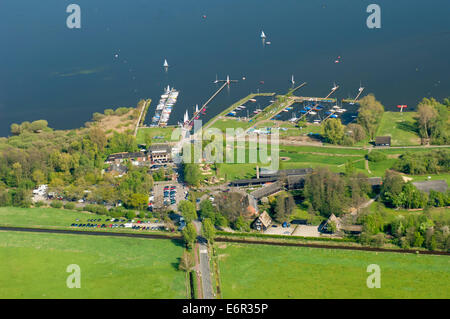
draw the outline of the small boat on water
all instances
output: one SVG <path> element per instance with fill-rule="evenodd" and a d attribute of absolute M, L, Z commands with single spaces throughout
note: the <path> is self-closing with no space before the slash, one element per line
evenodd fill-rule
<path fill-rule="evenodd" d="M 253 99 L 249 99 L 249 101 L 254 103 L 258 101 L 257 100 L 252 98 Z"/>
<path fill-rule="evenodd" d="M 262 39 L 266 39 L 266 36 L 263 30 L 261 33 L 261 37 Z"/>
<path fill-rule="evenodd" d="M 339 116 L 335 114 L 333 114 L 329 116 L 332 118 L 336 118 Z"/>
<path fill-rule="evenodd" d="M 163 66 L 167 68 L 168 66 L 169 68 L 169 65 L 166 59 L 165 58 L 163 65 Z"/>
<path fill-rule="evenodd" d="M 314 115 L 318 114 L 317 113 L 313 111 L 312 111 L 308 114 Z"/>

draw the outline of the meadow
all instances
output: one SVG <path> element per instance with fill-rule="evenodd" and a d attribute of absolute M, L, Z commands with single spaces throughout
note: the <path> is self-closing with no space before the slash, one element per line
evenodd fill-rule
<path fill-rule="evenodd" d="M 382 119 L 377 132 L 377 136 L 391 136 L 392 140 L 391 141 L 392 146 L 420 145 L 420 138 L 417 132 L 416 123 L 417 112 L 384 112 Z"/>
<path fill-rule="evenodd" d="M 450 256 L 438 256 L 337 250 L 312 248 L 259 245 L 231 244 L 224 244 L 220 243 L 218 251 L 223 298 L 277 299 L 286 298 L 360 298 L 450 298 L 450 292 L 448 288 L 450 284 Z M 367 289 L 366 281 L 369 274 L 366 267 L 371 264 L 378 264 L 381 269 L 381 288 Z"/>
<path fill-rule="evenodd" d="M 30 233 L 0 231 L 0 298 L 56 298 L 129 298 L 133 299 L 144 298 L 186 298 L 185 274 L 177 269 L 178 259 L 182 254 L 183 248 L 181 243 L 168 240 L 141 239 L 78 235 Z M 75 288 L 69 289 L 65 283 L 70 274 L 66 272 L 67 266 L 76 263 L 81 269 L 81 288 Z"/>
<path fill-rule="evenodd" d="M 95 218 L 100 218 L 103 220 L 109 216 L 99 216 L 99 215 L 87 212 L 81 212 L 63 209 L 47 208 L 29 208 L 7 207 L 0 207 L 0 225 L 3 226 L 30 227 L 68 227 L 78 219 L 86 223 L 88 219 Z"/>

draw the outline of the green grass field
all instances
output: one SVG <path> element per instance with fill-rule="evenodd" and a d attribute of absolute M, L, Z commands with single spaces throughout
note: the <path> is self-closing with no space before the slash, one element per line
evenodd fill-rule
<path fill-rule="evenodd" d="M 432 256 L 390 253 L 383 253 L 291 247 L 256 245 L 232 244 L 224 245 L 219 243 L 219 263 L 223 298 L 268 298 L 272 299 L 285 298 L 450 298 L 450 258 L 446 256 Z M 378 264 L 381 268 L 381 288 L 368 289 L 366 283 L 367 278 L 370 274 L 366 272 L 369 264 Z"/>
<path fill-rule="evenodd" d="M 96 218 L 100 218 L 103 220 L 109 217 L 85 212 L 81 212 L 61 209 L 49 208 L 29 208 L 7 207 L 0 207 L 0 225 L 4 226 L 31 227 L 50 227 L 54 226 L 59 227 L 67 227 L 76 222 L 76 218 L 82 221 L 87 221 L 87 219 Z"/>
<path fill-rule="evenodd" d="M 392 146 L 420 145 L 420 138 L 416 131 L 415 117 L 417 116 L 417 112 L 384 112 L 380 125 L 377 132 L 377 136 L 391 136 L 392 140 L 391 141 Z"/>
<path fill-rule="evenodd" d="M 127 238 L 99 237 L 83 235 L 47 234 L 8 232 L 0 231 L 0 298 L 128 298 L 132 299 L 141 298 L 186 298 L 185 277 L 183 272 L 176 270 L 178 259 L 182 254 L 183 247 L 179 244 L 170 240 L 156 240 Z M 81 269 L 81 288 L 67 288 L 66 281 L 69 274 L 66 270 L 69 264 L 78 264 Z"/>
<path fill-rule="evenodd" d="M 218 120 L 213 124 L 212 124 L 210 128 L 216 128 L 223 132 L 225 135 L 227 127 L 228 128 L 232 128 L 234 129 L 241 128 L 245 130 L 253 124 L 246 121 L 240 121 L 236 119 L 230 119 L 222 119 Z"/>
<path fill-rule="evenodd" d="M 139 128 L 137 133 L 136 140 L 138 144 L 145 144 L 147 139 L 152 138 L 153 140 L 154 143 L 160 143 L 168 141 L 171 141 L 171 137 L 173 130 L 174 132 L 174 127 L 156 127 L 154 128 Z M 159 136 L 163 138 L 157 139 L 153 139 L 154 137 L 158 137 Z"/>

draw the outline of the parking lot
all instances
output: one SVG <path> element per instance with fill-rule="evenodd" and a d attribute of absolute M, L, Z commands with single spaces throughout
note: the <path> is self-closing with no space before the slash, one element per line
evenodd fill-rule
<path fill-rule="evenodd" d="M 187 189 L 181 184 L 177 182 L 171 181 L 165 182 L 156 182 L 154 186 L 153 193 L 150 197 L 150 201 L 149 202 L 153 209 L 160 209 L 164 208 L 176 211 L 179 202 L 186 199 L 187 193 Z"/>
<path fill-rule="evenodd" d="M 152 221 L 146 221 L 114 218 L 110 219 L 95 218 L 93 219 L 88 219 L 84 221 L 77 220 L 69 226 L 76 228 L 93 228 L 112 229 L 119 228 L 123 229 L 146 230 L 166 230 L 166 227 L 163 221 L 158 220 Z"/>

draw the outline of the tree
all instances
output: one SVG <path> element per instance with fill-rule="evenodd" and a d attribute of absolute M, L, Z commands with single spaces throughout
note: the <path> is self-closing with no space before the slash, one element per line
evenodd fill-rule
<path fill-rule="evenodd" d="M 197 232 L 192 222 L 190 223 L 188 223 L 186 227 L 182 230 L 183 240 L 184 238 L 185 243 L 190 250 L 193 246 L 197 237 Z"/>
<path fill-rule="evenodd" d="M 136 209 L 143 210 L 147 207 L 148 203 L 148 196 L 144 194 L 132 194 L 127 204 L 128 206 Z"/>
<path fill-rule="evenodd" d="M 184 181 L 189 185 L 193 186 L 197 186 L 200 182 L 201 178 L 201 173 L 199 168 L 197 164 L 191 163 L 185 163 L 183 172 L 184 177 Z"/>
<path fill-rule="evenodd" d="M 291 216 L 295 207 L 295 202 L 291 194 L 287 193 L 289 194 L 278 195 L 276 200 L 275 207 L 274 212 L 275 210 L 275 219 L 279 222 L 285 222 L 289 220 L 289 216 Z"/>
<path fill-rule="evenodd" d="M 101 129 L 97 127 L 91 127 L 89 131 L 89 137 L 92 142 L 97 146 L 98 150 L 103 151 L 107 143 L 107 140 L 105 132 Z"/>
<path fill-rule="evenodd" d="M 340 119 L 336 118 L 328 118 L 323 124 L 323 135 L 326 139 L 328 141 L 333 144 L 339 144 L 343 140 L 344 134 L 344 127 L 342 124 Z"/>
<path fill-rule="evenodd" d="M 402 199 L 400 194 L 402 193 L 404 184 L 403 178 L 397 172 L 387 170 L 385 174 L 383 181 L 383 185 L 381 191 L 381 197 L 385 202 L 390 204 L 395 207 L 400 207 L 402 204 Z"/>
<path fill-rule="evenodd" d="M 38 120 L 31 123 L 30 126 L 31 131 L 36 132 L 41 131 L 48 127 L 48 122 L 45 120 Z"/>
<path fill-rule="evenodd" d="M 380 102 L 376 100 L 375 96 L 372 94 L 370 94 L 360 99 L 360 108 L 359 108 L 357 121 L 367 132 L 371 139 L 374 139 L 377 129 L 382 117 L 384 111 L 384 107 Z"/>
<path fill-rule="evenodd" d="M 202 221 L 202 234 L 208 241 L 208 243 L 214 243 L 214 240 L 216 235 L 216 231 L 214 226 L 212 222 L 209 218 L 207 218 Z"/>
<path fill-rule="evenodd" d="M 20 135 L 21 131 L 21 126 L 19 124 L 15 123 L 13 123 L 12 125 L 11 123 L 10 130 L 11 134 L 16 135 Z"/>
<path fill-rule="evenodd" d="M 178 266 L 179 270 L 185 271 L 187 273 L 191 271 L 194 266 L 194 259 L 192 255 L 192 254 L 185 250 L 183 253 L 182 257 L 180 258 L 180 262 Z"/>
<path fill-rule="evenodd" d="M 436 118 L 437 114 L 436 110 L 431 105 L 427 104 L 424 104 L 423 102 L 418 105 L 418 110 L 417 108 L 418 115 L 419 131 L 424 138 L 429 138 L 429 136 L 431 132 L 430 130 L 432 126 L 432 121 Z"/>
<path fill-rule="evenodd" d="M 311 204 L 313 209 L 318 212 L 324 217 L 328 218 L 332 213 L 338 216 L 342 214 L 344 208 L 348 205 L 349 201 L 348 195 L 346 195 L 346 187 L 344 179 L 332 172 L 327 168 L 320 167 L 311 174 L 306 177 L 304 191 L 304 196 Z"/>
<path fill-rule="evenodd" d="M 352 124 L 347 125 L 347 129 L 350 133 L 350 135 L 356 143 L 357 142 L 364 140 L 366 138 L 366 134 L 364 129 L 361 125 L 354 123 L 350 123 Z"/>
<path fill-rule="evenodd" d="M 187 224 L 198 218 L 196 210 L 195 204 L 190 201 L 186 200 L 184 200 L 179 203 L 178 208 L 178 209 L 184 218 Z"/>

